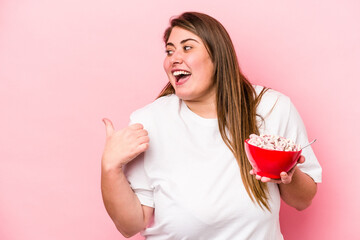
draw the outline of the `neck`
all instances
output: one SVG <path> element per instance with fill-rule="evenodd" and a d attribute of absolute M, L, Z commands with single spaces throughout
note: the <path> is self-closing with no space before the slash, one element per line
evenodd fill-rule
<path fill-rule="evenodd" d="M 207 101 L 200 101 L 184 100 L 185 104 L 187 105 L 190 110 L 201 117 L 211 119 L 217 118 L 217 114 L 216 103 L 215 98 L 212 98 Z"/>

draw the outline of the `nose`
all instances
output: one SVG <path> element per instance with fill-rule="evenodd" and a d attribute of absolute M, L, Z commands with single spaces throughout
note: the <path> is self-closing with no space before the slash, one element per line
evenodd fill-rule
<path fill-rule="evenodd" d="M 170 60 L 170 62 L 172 65 L 177 64 L 181 64 L 183 60 L 182 55 L 182 54 L 177 51 L 176 51 L 171 55 Z"/>

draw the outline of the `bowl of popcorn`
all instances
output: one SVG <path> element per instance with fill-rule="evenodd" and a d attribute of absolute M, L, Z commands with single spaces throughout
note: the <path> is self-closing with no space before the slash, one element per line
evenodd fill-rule
<path fill-rule="evenodd" d="M 296 144 L 291 140 L 280 136 L 270 135 L 261 135 L 251 134 L 249 139 L 245 140 L 245 151 L 254 171 L 254 173 L 258 175 L 275 179 L 280 179 L 280 172 L 288 172 L 296 165 L 297 161 L 300 156 L 302 151 L 300 145 Z"/>

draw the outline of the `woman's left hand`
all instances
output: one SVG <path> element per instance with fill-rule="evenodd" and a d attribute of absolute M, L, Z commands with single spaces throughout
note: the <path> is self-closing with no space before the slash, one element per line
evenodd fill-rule
<path fill-rule="evenodd" d="M 261 181 L 264 182 L 271 182 L 275 183 L 280 184 L 280 183 L 287 184 L 291 183 L 292 179 L 292 177 L 297 167 L 297 164 L 301 164 L 305 162 L 305 157 L 301 155 L 298 160 L 296 165 L 288 172 L 281 172 L 280 175 L 280 179 L 274 179 L 266 177 L 263 177 L 255 174 L 253 168 L 251 171 L 250 169 L 250 174 L 253 175 L 255 175 L 256 179 Z"/>

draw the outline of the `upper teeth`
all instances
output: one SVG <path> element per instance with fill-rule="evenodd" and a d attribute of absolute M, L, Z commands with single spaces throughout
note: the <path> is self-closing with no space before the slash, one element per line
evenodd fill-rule
<path fill-rule="evenodd" d="M 190 72 L 182 71 L 174 71 L 173 74 L 175 76 L 182 75 L 180 74 L 186 75 L 190 75 Z"/>

